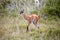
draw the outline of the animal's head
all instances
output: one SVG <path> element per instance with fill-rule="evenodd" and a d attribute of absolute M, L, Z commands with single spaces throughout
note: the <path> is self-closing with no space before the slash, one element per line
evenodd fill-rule
<path fill-rule="evenodd" d="M 20 12 L 20 14 L 24 14 L 24 10 L 23 8 Z"/>

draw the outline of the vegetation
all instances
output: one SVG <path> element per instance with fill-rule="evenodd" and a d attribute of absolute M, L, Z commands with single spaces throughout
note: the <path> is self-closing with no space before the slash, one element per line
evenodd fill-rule
<path fill-rule="evenodd" d="M 39 7 L 40 10 L 35 9 L 34 2 L 35 1 L 30 0 L 24 1 L 26 0 L 1 0 L 3 1 L 0 0 L 0 40 L 60 40 L 60 0 L 46 0 L 46 4 L 44 8 L 43 5 L 40 9 Z M 31 15 L 29 14 L 28 13 L 28 12 L 32 14 L 35 14 L 40 15 L 39 25 L 40 27 L 38 31 L 35 26 L 32 24 L 30 26 L 30 30 L 27 34 L 26 30 L 27 22 L 26 23 L 24 19 L 20 14 L 20 10 L 22 7 L 22 5 L 25 9 L 26 14 Z M 29 11 L 27 10 L 29 7 Z M 42 0 L 40 0 L 40 1 L 41 1 Z M 31 2 L 32 2 L 32 3 L 31 4 Z"/>
<path fill-rule="evenodd" d="M 46 3 L 47 1 L 46 6 L 44 10 L 44 14 L 45 13 L 48 15 L 54 16 L 58 16 L 60 19 L 60 0 L 47 0 Z"/>

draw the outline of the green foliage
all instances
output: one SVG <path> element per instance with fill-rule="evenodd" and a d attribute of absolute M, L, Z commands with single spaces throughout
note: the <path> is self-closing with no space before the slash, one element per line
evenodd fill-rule
<path fill-rule="evenodd" d="M 46 38 L 50 39 L 54 38 L 56 40 L 60 38 L 60 29 L 58 28 L 49 28 L 49 29 L 47 33 L 47 37 Z M 57 37 L 58 37 L 58 38 L 57 39 Z"/>
<path fill-rule="evenodd" d="M 7 12 L 7 10 L 4 9 L 5 8 L 6 3 L 10 4 L 10 0 L 7 0 L 7 2 L 6 3 L 2 2 L 2 4 L 1 4 L 2 6 L 0 6 L 0 7 L 2 7 L 2 9 L 0 9 L 0 38 L 2 38 L 2 40 L 4 39 L 4 40 L 59 40 L 60 39 L 60 28 L 57 27 L 60 27 L 60 22 L 59 22 L 60 20 L 59 21 L 55 21 L 56 18 L 56 16 L 60 16 L 59 12 L 60 13 L 60 0 L 55 0 L 53 1 L 53 0 L 47 0 L 47 3 L 45 9 L 41 10 L 41 12 L 44 12 L 43 14 L 45 15 L 44 13 L 46 13 L 46 15 L 48 15 L 48 18 L 45 18 L 50 20 L 44 20 L 44 18 L 43 17 L 45 17 L 44 15 L 43 17 L 40 17 L 39 26 L 40 27 L 37 31 L 36 27 L 33 25 L 30 26 L 30 31 L 28 33 L 26 32 L 27 25 L 29 23 L 25 22 L 25 20 L 23 18 L 20 14 L 18 14 L 20 12 L 20 10 L 18 10 L 18 8 L 11 11 L 8 10 L 9 12 Z M 41 15 L 42 13 L 40 14 L 40 11 L 36 10 L 31 11 L 31 14 L 38 14 Z M 17 1 L 22 1 L 25 2 L 25 0 L 17 0 Z M 45 10 L 43 11 L 43 10 Z M 9 12 L 11 12 L 9 13 Z M 4 17 L 2 18 L 2 17 Z M 54 19 L 52 20 L 52 19 Z M 13 1 L 13 0 L 12 0 Z M 16 1 L 16 0 L 15 0 Z M 9 1 L 9 2 L 8 2 Z M 22 4 L 23 5 L 23 4 Z M 8 15 L 8 16 L 7 16 Z M 2 28 L 1 28 L 2 27 Z M 1 39 L 0 39 L 1 40 Z"/>
<path fill-rule="evenodd" d="M 44 10 L 45 13 L 49 15 L 54 16 L 52 15 L 60 17 L 60 0 L 47 0 L 46 6 Z"/>
<path fill-rule="evenodd" d="M 0 26 L 0 37 L 4 36 L 4 34 L 6 31 L 6 29 L 5 28 L 1 28 Z"/>
<path fill-rule="evenodd" d="M 38 14 L 38 10 L 33 10 L 35 11 L 31 11 L 31 14 Z"/>
<path fill-rule="evenodd" d="M 9 16 L 13 17 L 17 17 L 17 14 L 15 13 L 13 13 Z"/>
<path fill-rule="evenodd" d="M 7 4 L 10 4 L 11 2 L 11 0 L 3 0 L 1 1 L 0 2 L 0 16 L 1 18 L 4 17 L 8 16 L 7 13 L 8 15 L 7 10 L 6 8 L 5 8 Z"/>
<path fill-rule="evenodd" d="M 5 8 L 6 5 L 11 3 L 11 1 L 9 0 L 2 0 L 2 2 L 0 4 L 0 9 Z"/>

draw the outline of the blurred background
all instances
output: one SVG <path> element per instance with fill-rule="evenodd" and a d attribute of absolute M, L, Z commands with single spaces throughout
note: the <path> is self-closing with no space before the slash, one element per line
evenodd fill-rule
<path fill-rule="evenodd" d="M 0 40 L 60 40 L 60 0 L 0 0 Z M 40 15 L 39 26 L 40 26 L 39 30 L 36 30 L 36 28 L 32 23 L 30 26 L 30 30 L 27 34 L 26 30 L 27 22 L 25 22 L 25 20 L 21 14 L 20 16 L 20 12 L 23 7 L 24 9 L 26 14 L 28 15 L 35 14 Z"/>

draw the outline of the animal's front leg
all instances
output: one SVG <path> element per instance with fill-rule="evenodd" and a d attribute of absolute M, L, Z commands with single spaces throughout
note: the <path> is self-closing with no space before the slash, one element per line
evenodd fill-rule
<path fill-rule="evenodd" d="M 29 30 L 29 26 L 31 23 L 30 21 L 27 26 L 27 33 Z"/>

